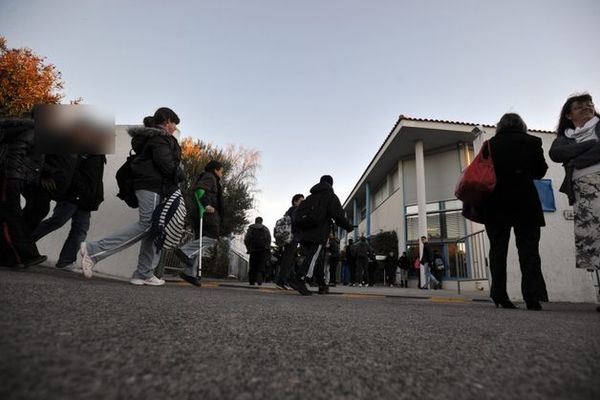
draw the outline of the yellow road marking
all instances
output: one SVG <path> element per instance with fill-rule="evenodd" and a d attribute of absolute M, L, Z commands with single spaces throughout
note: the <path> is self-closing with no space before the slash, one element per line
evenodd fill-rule
<path fill-rule="evenodd" d="M 443 297 L 435 296 L 433 296 L 429 299 L 433 302 L 455 303 L 469 303 L 472 302 L 464 298 Z"/>

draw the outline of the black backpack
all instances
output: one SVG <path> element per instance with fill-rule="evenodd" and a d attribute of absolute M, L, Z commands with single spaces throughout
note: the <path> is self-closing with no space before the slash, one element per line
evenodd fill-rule
<path fill-rule="evenodd" d="M 124 201 L 130 208 L 138 208 L 138 201 L 135 193 L 133 176 L 132 163 L 137 156 L 130 151 L 130 154 L 124 164 L 116 171 L 116 178 L 119 190 L 117 197 Z"/>
<path fill-rule="evenodd" d="M 321 196 L 315 196 L 314 194 L 308 196 L 297 208 L 293 218 L 293 225 L 298 228 L 304 230 L 314 228 L 322 224 L 326 217 L 326 209 L 321 204 Z"/>

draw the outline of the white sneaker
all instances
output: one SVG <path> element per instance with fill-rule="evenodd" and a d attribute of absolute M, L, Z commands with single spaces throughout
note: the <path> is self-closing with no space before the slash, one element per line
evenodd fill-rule
<path fill-rule="evenodd" d="M 133 278 L 130 281 L 131 284 L 139 286 L 147 285 L 150 286 L 161 286 L 165 284 L 164 280 L 160 279 L 153 275 L 153 276 L 147 279 Z"/>
<path fill-rule="evenodd" d="M 89 279 L 93 276 L 93 268 L 95 263 L 89 255 L 86 242 L 82 242 L 80 246 L 81 262 L 81 268 L 85 277 Z"/>

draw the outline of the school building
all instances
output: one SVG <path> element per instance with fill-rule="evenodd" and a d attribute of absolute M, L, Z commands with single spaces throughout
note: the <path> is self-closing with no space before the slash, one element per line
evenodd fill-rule
<path fill-rule="evenodd" d="M 345 244 L 350 237 L 356 239 L 361 235 L 369 236 L 385 231 L 396 231 L 399 241 L 399 252 L 407 251 L 415 257 L 419 251 L 419 237 L 427 235 L 434 250 L 439 251 L 446 262 L 444 288 L 478 289 L 489 292 L 489 270 L 488 253 L 489 245 L 484 226 L 465 219 L 461 214 L 462 203 L 454 195 L 456 183 L 462 171 L 471 161 L 484 141 L 495 135 L 495 126 L 462 122 L 408 117 L 401 115 L 343 204 L 347 216 L 359 227 L 352 233 L 341 238 Z M 536 183 L 545 213 L 546 227 L 542 228 L 540 247 L 542 269 L 551 301 L 595 302 L 597 297 L 598 274 L 576 269 L 572 210 L 565 195 L 557 191 L 565 174 L 562 166 L 551 161 L 547 155 L 555 135 L 551 131 L 530 130 L 529 134 L 541 137 L 549 168 L 544 179 Z M 511 299 L 522 300 L 520 287 L 521 275 L 513 236 L 509 249 L 508 262 L 508 291 Z M 411 286 L 417 287 L 414 279 Z"/>

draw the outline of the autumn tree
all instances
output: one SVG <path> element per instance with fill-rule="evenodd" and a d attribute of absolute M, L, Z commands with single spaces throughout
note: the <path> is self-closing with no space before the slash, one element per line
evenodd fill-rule
<path fill-rule="evenodd" d="M 224 150 L 211 144 L 199 140 L 195 141 L 190 138 L 184 138 L 181 143 L 182 151 L 182 161 L 186 174 L 186 178 L 182 186 L 184 194 L 188 199 L 197 178 L 202 172 L 205 165 L 211 160 L 216 160 L 222 163 L 224 167 L 224 176 L 222 182 L 225 213 L 221 231 L 221 236 L 227 236 L 232 233 L 241 234 L 249 222 L 248 213 L 254 205 L 254 198 L 256 191 L 256 174 L 260 166 L 260 157 L 259 152 L 239 146 L 228 145 Z"/>
<path fill-rule="evenodd" d="M 58 104 L 63 97 L 63 83 L 61 74 L 54 65 L 47 62 L 45 57 L 38 56 L 29 48 L 12 49 L 7 47 L 6 39 L 0 35 L 0 118 L 7 117 L 19 117 L 32 110 L 35 104 Z"/>

